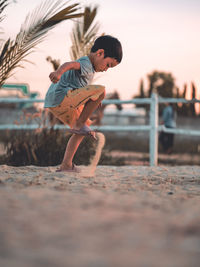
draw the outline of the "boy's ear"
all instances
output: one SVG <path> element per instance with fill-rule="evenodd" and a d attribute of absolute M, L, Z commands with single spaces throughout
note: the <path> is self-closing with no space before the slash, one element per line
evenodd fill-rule
<path fill-rule="evenodd" d="M 97 56 L 103 56 L 104 58 L 104 49 L 99 49 L 95 52 L 97 52 Z"/>

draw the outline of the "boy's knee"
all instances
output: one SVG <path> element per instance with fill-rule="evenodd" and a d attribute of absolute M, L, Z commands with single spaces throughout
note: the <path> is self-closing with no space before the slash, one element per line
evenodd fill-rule
<path fill-rule="evenodd" d="M 103 100 L 104 99 L 106 94 L 105 90 L 105 86 L 99 86 L 100 88 L 100 92 L 101 92 L 100 96 Z"/>
<path fill-rule="evenodd" d="M 99 85 L 94 85 L 96 90 L 101 93 L 105 93 L 105 86 Z"/>
<path fill-rule="evenodd" d="M 98 100 L 102 101 L 105 97 L 106 93 L 105 92 L 105 86 L 99 85 L 92 85 L 94 90 L 95 87 L 94 95 L 95 96 L 91 97 L 91 100 L 95 101 L 95 100 L 99 99 Z"/>
<path fill-rule="evenodd" d="M 104 86 L 104 90 L 100 95 L 99 97 L 101 101 L 102 100 L 104 99 L 106 94 L 105 92 L 105 88 Z"/>

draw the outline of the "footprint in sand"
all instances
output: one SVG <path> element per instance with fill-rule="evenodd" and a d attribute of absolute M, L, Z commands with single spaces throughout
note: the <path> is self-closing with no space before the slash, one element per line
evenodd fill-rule
<path fill-rule="evenodd" d="M 95 154 L 90 161 L 90 162 L 89 166 L 84 166 L 81 170 L 81 176 L 84 177 L 94 177 L 95 175 L 95 173 L 96 167 L 100 159 L 102 150 L 104 146 L 105 142 L 105 136 L 101 133 L 97 132 L 99 133 L 96 133 L 96 138 L 97 136 L 98 141 Z"/>

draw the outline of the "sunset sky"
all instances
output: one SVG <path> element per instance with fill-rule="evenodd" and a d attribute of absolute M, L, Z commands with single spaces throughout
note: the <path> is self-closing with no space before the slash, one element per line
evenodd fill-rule
<path fill-rule="evenodd" d="M 112 35 L 116 37 L 121 41 L 123 48 L 123 58 L 122 63 L 115 68 L 109 70 L 105 73 L 97 74 L 96 84 L 102 84 L 106 86 L 107 92 L 111 92 L 116 89 L 120 94 L 122 99 L 129 99 L 138 92 L 140 80 L 144 79 L 146 89 L 148 85 L 146 77 L 150 73 L 155 70 L 169 72 L 175 77 L 177 86 L 182 89 L 185 82 L 190 88 L 190 84 L 193 80 L 198 90 L 197 98 L 200 98 L 200 36 L 199 32 L 200 26 L 200 0 L 100 0 L 95 1 L 80 1 L 81 5 L 89 4 L 98 5 L 99 9 L 96 21 L 100 23 L 100 29 L 99 34 L 104 33 Z M 40 92 L 40 97 L 43 98 L 50 84 L 49 77 L 49 73 L 53 70 L 51 65 L 46 60 L 47 55 L 59 59 L 63 63 L 70 60 L 69 49 L 71 45 L 70 35 L 74 21 L 66 21 L 59 25 L 49 33 L 46 39 L 38 46 L 36 51 L 30 56 L 26 58 L 35 64 L 24 63 L 25 69 L 16 69 L 13 77 L 8 80 L 11 82 L 18 83 L 25 82 L 29 84 L 31 91 L 36 91 Z M 34 9 L 37 5 L 41 3 L 41 0 L 17 0 L 17 2 L 10 5 L 5 11 L 6 17 L 1 25 L 5 33 L 1 34 L 1 38 L 6 39 L 10 37 L 14 38 L 19 31 L 20 27 L 24 20 L 26 15 Z"/>

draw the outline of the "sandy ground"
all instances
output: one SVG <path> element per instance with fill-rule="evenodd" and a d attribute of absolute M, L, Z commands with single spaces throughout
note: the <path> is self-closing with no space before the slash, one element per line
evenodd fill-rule
<path fill-rule="evenodd" d="M 200 166 L 159 167 L 135 166 L 114 167 L 110 166 L 97 166 L 95 177 L 83 178 L 81 174 L 69 173 L 55 173 L 56 167 L 37 167 L 33 166 L 21 167 L 12 167 L 1 164 L 0 169 L 0 267 L 7 267 L 69 267 L 73 266 L 88 267 L 130 267 L 200 267 Z"/>
<path fill-rule="evenodd" d="M 159 166 L 172 166 L 193 165 L 200 165 L 200 154 L 180 153 L 173 153 L 169 155 L 168 154 L 158 153 L 158 162 Z M 125 163 L 125 165 L 132 165 L 137 166 L 135 165 L 145 166 L 149 166 L 149 153 L 142 152 L 124 151 L 116 150 L 112 150 L 114 151 L 109 152 L 109 155 L 113 157 L 115 160 L 121 158 Z"/>

